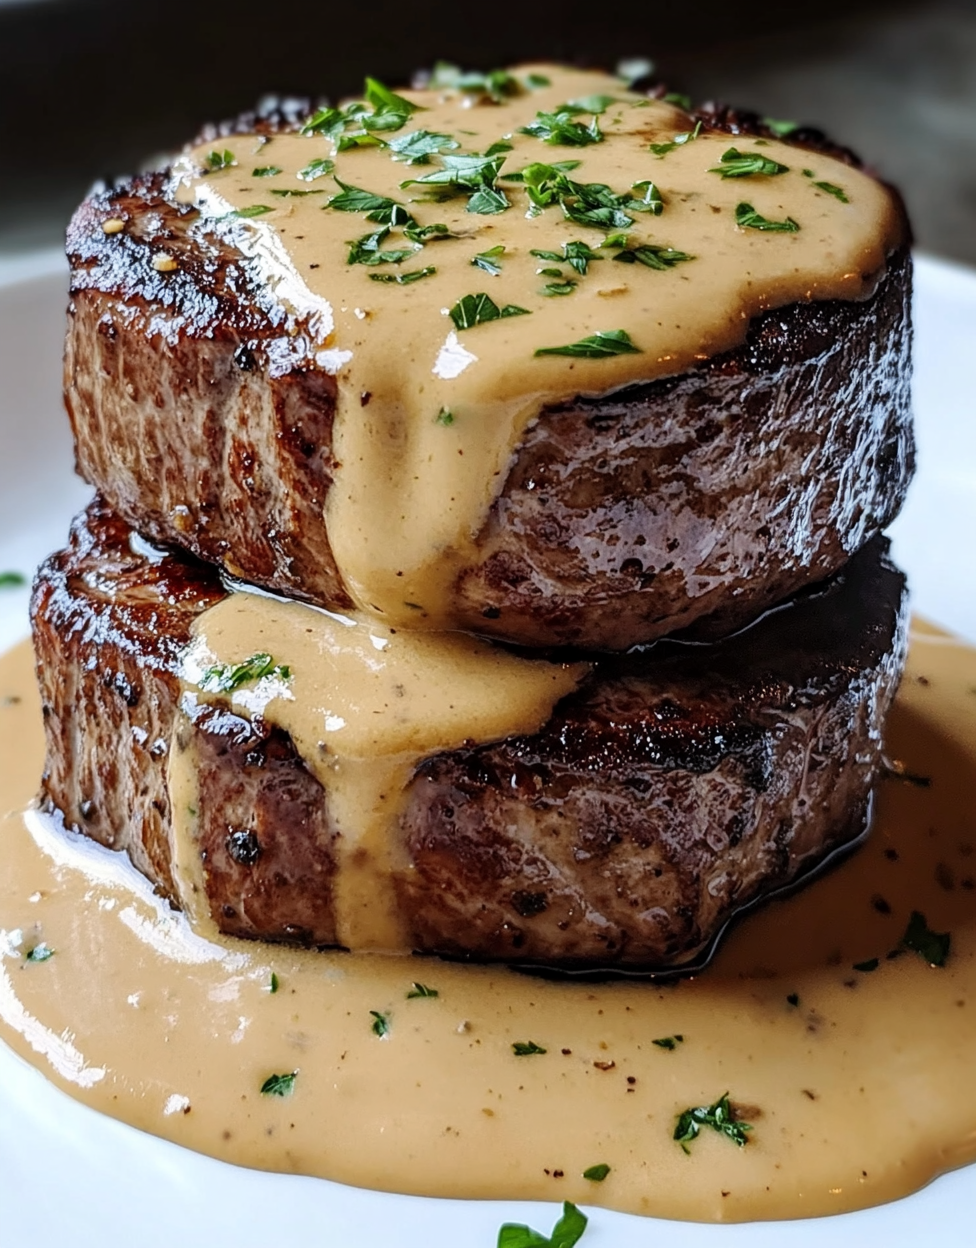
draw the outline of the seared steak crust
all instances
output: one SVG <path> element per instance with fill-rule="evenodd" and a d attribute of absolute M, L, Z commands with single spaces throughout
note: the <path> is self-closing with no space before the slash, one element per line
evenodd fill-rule
<path fill-rule="evenodd" d="M 906 248 L 894 254 L 873 295 L 864 301 L 790 305 L 754 319 L 745 345 L 677 377 L 546 408 L 526 435 L 456 590 L 456 626 L 522 644 L 622 649 L 702 622 L 711 634 L 739 626 L 778 599 L 831 573 L 898 513 L 914 466 L 910 417 L 910 260 Z M 330 447 L 336 382 L 315 365 L 310 325 L 262 284 L 233 240 L 241 223 L 209 221 L 166 197 L 166 175 L 156 172 L 94 194 L 78 210 L 67 233 L 72 275 L 65 366 L 66 400 L 75 436 L 78 468 L 123 518 L 155 541 L 173 544 L 276 592 L 334 607 L 350 606 L 332 555 L 322 511 L 335 467 Z M 294 129 L 303 107 L 292 104 L 213 131 Z M 745 125 L 740 115 L 716 108 L 708 124 L 735 133 Z M 159 273 L 152 262 L 162 252 L 178 261 L 175 272 Z M 123 232 L 106 236 L 101 225 L 112 218 L 125 222 Z"/>
<path fill-rule="evenodd" d="M 744 633 L 709 647 L 663 643 L 599 660 L 584 686 L 560 703 L 540 733 L 438 755 L 422 762 L 408 786 L 399 825 L 401 848 L 412 869 L 396 880 L 401 910 L 418 952 L 566 966 L 660 966 L 682 961 L 703 948 L 736 910 L 791 880 L 862 831 L 880 757 L 881 726 L 903 666 L 905 626 L 904 578 L 887 562 L 885 541 L 876 538 L 836 576 L 764 618 Z M 50 558 L 38 573 L 32 609 L 49 753 L 41 798 L 70 824 L 128 855 L 171 900 L 176 896 L 169 861 L 166 761 L 176 716 L 178 658 L 194 617 L 223 594 L 215 573 L 177 554 L 141 553 L 126 527 L 97 502 L 74 524 L 69 549 Z M 199 758 L 201 841 L 210 909 L 220 929 L 232 934 L 329 946 L 336 941 L 332 892 L 336 855 L 326 796 L 281 731 L 218 706 L 198 708 L 189 726 Z"/>

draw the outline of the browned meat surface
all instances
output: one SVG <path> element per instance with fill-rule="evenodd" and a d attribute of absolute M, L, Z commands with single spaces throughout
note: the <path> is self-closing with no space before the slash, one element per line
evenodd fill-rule
<path fill-rule="evenodd" d="M 401 907 L 419 951 L 562 966 L 652 966 L 681 961 L 703 948 L 737 909 L 783 885 L 862 832 L 880 756 L 882 722 L 902 671 L 905 630 L 904 578 L 887 562 L 885 541 L 877 538 L 835 577 L 772 613 L 740 635 L 708 647 L 665 643 L 598 662 L 586 685 L 559 704 L 539 734 L 437 755 L 420 764 L 408 788 L 398 831 L 413 871 L 398 882 Z M 168 862 L 166 761 L 175 714 L 178 657 L 194 616 L 222 594 L 215 574 L 187 558 L 134 551 L 127 527 L 96 503 L 75 524 L 68 549 L 52 557 L 39 572 L 34 595 L 34 625 L 48 745 L 42 801 L 64 813 L 66 823 L 128 854 L 168 897 L 175 896 Z M 201 762 L 200 811 L 209 903 L 219 927 L 230 933 L 327 945 L 335 941 L 331 891 L 336 857 L 325 795 L 282 732 L 216 707 L 202 709 L 192 725 Z"/>
<path fill-rule="evenodd" d="M 910 261 L 906 247 L 893 256 L 872 297 L 862 302 L 792 305 L 754 319 L 745 345 L 680 376 L 546 409 L 528 433 L 477 543 L 477 560 L 458 575 L 456 625 L 522 644 L 620 649 L 700 623 L 711 636 L 741 625 L 774 602 L 833 572 L 898 513 L 914 466 L 910 413 Z M 78 209 L 67 234 L 72 273 L 66 356 L 66 398 L 76 439 L 78 467 L 122 517 L 155 540 L 180 546 L 255 583 L 324 605 L 349 606 L 330 548 L 322 511 L 332 479 L 331 433 L 336 383 L 313 364 L 310 337 L 221 233 L 222 226 L 166 199 L 164 174 L 149 174 L 93 195 Z M 748 117 L 719 109 L 703 114 L 712 126 L 735 133 L 748 127 Z M 271 130 L 294 125 L 295 111 L 238 124 Z M 162 250 L 178 259 L 178 272 L 157 273 L 151 261 Z M 125 221 L 124 233 L 106 237 L 100 224 L 111 217 Z M 826 144 L 804 131 L 805 146 Z"/>

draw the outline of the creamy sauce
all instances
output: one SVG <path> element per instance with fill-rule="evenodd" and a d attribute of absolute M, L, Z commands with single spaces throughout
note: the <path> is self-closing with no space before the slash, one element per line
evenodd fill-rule
<path fill-rule="evenodd" d="M 679 984 L 543 982 L 496 968 L 461 967 L 427 959 L 310 953 L 232 941 L 206 942 L 156 900 L 120 858 L 22 811 L 34 793 L 43 755 L 43 736 L 27 643 L 0 661 L 0 809 L 8 813 L 0 825 L 0 1035 L 73 1097 L 184 1146 L 244 1165 L 319 1175 L 364 1186 L 437 1196 L 566 1199 L 635 1212 L 703 1221 L 811 1216 L 871 1205 L 906 1194 L 944 1170 L 976 1159 L 976 822 L 976 651 L 926 628 L 915 633 L 907 673 L 887 730 L 890 754 L 930 786 L 889 779 L 881 787 L 877 826 L 863 851 L 789 900 L 773 903 L 738 926 L 708 972 Z M 671 1137 L 678 1112 L 715 1101 L 725 1090 L 754 1128 L 744 1149 L 706 1128 L 685 1155 Z M 923 911 L 932 930 L 951 933 L 951 954 L 941 970 L 909 952 L 891 961 L 912 910 Z M 261 1095 L 268 1076 L 297 1072 L 290 1096 Z M 602 1162 L 612 1167 L 604 1183 L 585 1181 L 581 1171 Z M 407 998 L 414 980 L 438 990 L 437 998 Z M 515 1057 L 511 1045 L 534 1041 L 546 1053 Z M 44 962 L 26 960 L 40 940 L 55 952 Z M 388 1018 L 386 1036 L 374 1035 L 372 1010 Z M 678 1034 L 685 1038 L 671 1052 L 651 1041 Z M 851 969 L 878 957 L 874 972 Z"/>
<path fill-rule="evenodd" d="M 325 135 L 233 136 L 188 151 L 176 167 L 174 195 L 201 209 L 203 230 L 222 233 L 249 259 L 293 319 L 281 332 L 301 337 L 321 368 L 335 375 L 338 393 L 333 442 L 338 464 L 325 518 L 341 576 L 359 607 L 408 628 L 449 626 L 453 583 L 505 479 L 513 452 L 544 404 L 679 372 L 743 341 L 750 317 L 771 308 L 803 300 L 864 297 L 871 292 L 891 250 L 904 240 L 902 220 L 890 192 L 870 177 L 836 160 L 779 143 L 705 132 L 659 156 L 649 149 L 693 130 L 689 116 L 670 104 L 638 97 L 606 74 L 539 66 L 552 84 L 496 104 L 449 90 L 405 91 L 418 109 L 399 131 L 379 134 L 389 141 L 422 129 L 458 143 L 446 156 L 482 153 L 499 141 L 509 144 L 498 181 L 511 207 L 493 215 L 467 211 L 468 193 L 431 203 L 436 187 L 400 184 L 439 170 L 442 157 L 409 166 L 382 146 L 343 151 Z M 691 257 L 663 271 L 613 260 L 622 246 L 603 246 L 617 228 L 572 223 L 555 203 L 533 216 L 525 186 L 504 179 L 532 162 L 579 161 L 567 177 L 641 199 L 652 180 L 664 203 L 660 216 L 629 208 L 628 248 L 661 244 Z M 348 186 L 398 200 L 421 226 L 446 225 L 449 237 L 419 245 L 395 227 L 378 245 L 381 251 L 409 251 L 408 257 L 374 266 L 347 262 L 351 243 L 380 229 L 365 214 L 327 206 L 340 189 L 333 176 L 299 177 L 316 160 L 334 161 L 334 176 Z M 594 93 L 613 97 L 598 119 L 605 140 L 584 146 L 554 145 L 518 131 L 540 112 Z M 536 348 L 565 346 L 602 331 L 627 332 L 639 352 L 596 359 L 533 355 Z M 528 312 L 458 330 L 448 312 L 464 295 L 481 294 Z M 731 147 L 786 165 L 789 172 L 726 179 L 711 171 Z M 532 250 L 560 252 L 575 241 L 599 253 L 582 275 L 566 262 L 532 256 Z M 736 207 L 751 204 L 766 221 L 797 223 L 792 234 L 737 225 Z M 503 246 L 496 275 L 473 266 L 475 255 Z M 227 151 L 235 163 L 203 174 L 211 155 Z M 428 269 L 435 272 L 408 284 L 376 280 Z M 564 286 L 570 294 L 546 294 L 546 286 Z"/>
<path fill-rule="evenodd" d="M 200 615 L 183 665 L 185 698 L 196 700 L 207 672 L 215 665 L 233 666 L 252 655 L 273 652 L 274 662 L 289 671 L 287 679 L 271 674 L 220 697 L 248 716 L 259 715 L 287 732 L 303 760 L 325 789 L 330 822 L 339 830 L 335 899 L 339 941 L 345 948 L 409 952 L 409 940 L 398 918 L 394 878 L 411 866 L 396 859 L 394 848 L 402 799 L 417 762 L 437 752 L 538 731 L 550 717 L 555 703 L 572 689 L 589 669 L 587 664 L 550 663 L 516 656 L 467 634 L 397 631 L 367 618 L 353 619 L 257 594 L 238 591 Z M 184 905 L 198 930 L 215 933 L 209 914 L 193 814 L 198 808 L 193 732 L 182 734 L 178 722 L 169 767 L 169 790 L 173 797 L 174 873 Z"/>

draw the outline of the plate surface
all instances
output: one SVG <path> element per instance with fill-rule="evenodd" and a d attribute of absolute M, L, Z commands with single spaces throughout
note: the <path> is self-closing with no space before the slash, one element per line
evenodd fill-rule
<path fill-rule="evenodd" d="M 182 1248 L 268 1248 L 346 1248 L 368 1241 L 390 1248 L 493 1248 L 502 1221 L 524 1222 L 548 1233 L 558 1214 L 557 1205 L 432 1200 L 375 1193 L 321 1181 L 240 1170 L 137 1132 L 70 1100 L 0 1044 L 0 1223 L 4 1248 L 122 1248 L 172 1248 L 175 1236 Z M 906 507 L 892 529 L 895 557 L 909 574 L 916 610 L 976 642 L 976 428 L 969 371 L 976 337 L 976 272 L 922 257 L 916 267 L 916 409 L 920 468 Z M 0 264 L 0 569 L 30 573 L 40 559 L 63 543 L 70 520 L 90 494 L 72 473 L 71 442 L 59 397 L 65 278 L 61 254 L 44 253 Z M 972 1210 L 976 1207 L 976 1166 L 970 1166 L 899 1202 L 826 1220 L 717 1226 L 668 1222 L 593 1210 L 585 1248 L 643 1248 L 654 1243 L 676 1248 L 808 1248 L 829 1240 L 834 1248 L 863 1248 L 864 1243 L 883 1243 L 892 1248 L 938 1241 L 941 1248 L 973 1248 Z M 27 589 L 0 592 L 0 650 L 27 633 Z"/>

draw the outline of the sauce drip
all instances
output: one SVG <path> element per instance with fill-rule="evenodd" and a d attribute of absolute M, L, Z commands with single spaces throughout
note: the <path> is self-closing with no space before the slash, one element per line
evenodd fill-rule
<path fill-rule="evenodd" d="M 229 940 L 207 942 L 155 899 L 119 856 L 64 833 L 27 807 L 41 768 L 43 736 L 27 642 L 0 661 L 0 808 L 9 812 L 0 824 L 0 1035 L 72 1095 L 100 1110 L 188 1147 L 243 1165 L 317 1175 L 370 1187 L 436 1196 L 571 1200 L 645 1214 L 710 1222 L 814 1216 L 867 1206 L 905 1195 L 944 1170 L 976 1159 L 976 1091 L 971 1075 L 976 1042 L 976 650 L 919 624 L 888 732 L 889 751 L 913 778 L 883 782 L 875 831 L 861 852 L 793 897 L 772 903 L 737 927 L 708 971 L 678 984 L 546 982 L 498 969 L 367 954 L 314 954 Z M 706 1128 L 685 1155 L 671 1137 L 679 1111 L 714 1102 L 725 1092 L 754 1129 L 744 1149 Z M 953 942 L 942 969 L 907 950 L 892 958 L 914 910 Z M 270 1075 L 296 1073 L 289 1096 L 259 1091 Z M 583 1169 L 603 1163 L 611 1168 L 602 1184 L 582 1179 Z M 533 1043 L 547 1052 L 516 1057 L 514 1042 Z M 436 990 L 437 997 L 408 997 L 416 980 Z M 45 961 L 27 960 L 39 941 L 55 952 Z M 681 1034 L 671 1051 L 652 1042 Z"/>
<path fill-rule="evenodd" d="M 409 90 L 403 95 L 419 108 L 400 129 L 377 137 L 392 142 L 421 129 L 458 145 L 411 166 L 382 144 L 339 151 L 337 140 L 323 134 L 233 135 L 192 148 L 175 165 L 173 195 L 202 213 L 190 230 L 226 237 L 292 318 L 282 337 L 295 336 L 338 385 L 332 447 L 337 464 L 325 511 L 330 543 L 347 588 L 359 607 L 409 629 L 449 627 L 454 580 L 461 566 L 476 561 L 473 546 L 525 430 L 545 405 L 679 372 L 743 342 L 750 317 L 798 301 L 868 297 L 904 232 L 900 211 L 887 187 L 841 161 L 776 142 L 704 130 L 675 146 L 674 137 L 693 134 L 694 121 L 675 105 L 635 95 L 612 75 L 534 66 L 550 84 L 494 103 L 453 90 Z M 622 209 L 631 226 L 574 222 L 554 203 L 534 212 L 524 185 L 506 178 L 538 163 L 573 162 L 564 175 L 581 184 L 598 184 L 639 205 L 652 181 L 663 206 L 659 216 L 639 206 Z M 497 213 L 469 211 L 470 190 L 437 203 L 443 185 L 401 185 L 439 171 L 443 158 L 483 153 L 501 142 L 499 188 L 510 206 Z M 556 145 L 520 131 L 541 113 L 578 99 L 598 108 L 602 141 L 579 146 Z M 413 239 L 398 225 L 387 232 L 367 214 L 328 206 L 344 186 L 397 201 L 420 227 L 443 226 L 446 235 Z M 638 352 L 591 358 L 534 355 L 535 349 L 567 346 L 600 332 L 625 330 Z M 786 172 L 725 178 L 714 172 L 731 147 L 785 167 Z M 466 295 L 488 295 L 497 309 L 523 310 L 459 329 L 450 313 Z M 614 258 L 649 244 L 685 257 L 658 267 Z M 372 253 L 401 256 L 378 264 L 348 263 L 357 241 L 377 235 Z M 567 245 L 586 244 L 592 258 L 576 267 L 563 257 Z M 736 224 L 743 203 L 757 210 L 763 229 Z M 334 172 L 309 178 L 313 161 L 333 162 Z M 490 251 L 493 273 L 474 263 Z M 796 231 L 769 228 L 793 221 Z"/>

